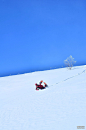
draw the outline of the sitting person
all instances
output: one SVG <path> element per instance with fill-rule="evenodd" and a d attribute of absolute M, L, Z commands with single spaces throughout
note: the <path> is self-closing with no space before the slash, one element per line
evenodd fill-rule
<path fill-rule="evenodd" d="M 44 81 L 44 86 L 42 85 L 43 81 L 39 81 L 41 82 L 38 84 L 36 82 L 35 86 L 36 84 L 36 90 L 42 89 L 41 90 L 46 88 L 48 86 Z"/>

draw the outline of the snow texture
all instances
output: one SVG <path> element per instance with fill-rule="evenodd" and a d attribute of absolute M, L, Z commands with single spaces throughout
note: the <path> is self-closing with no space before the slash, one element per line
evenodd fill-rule
<path fill-rule="evenodd" d="M 42 71 L 13 76 L 3 77 L 0 78 L 0 130 L 76 130 L 78 125 L 79 126 L 85 126 L 86 128 L 86 66 L 76 66 L 69 70 L 66 68 L 57 69 L 53 70 Z M 35 88 L 35 83 L 39 83 L 40 79 L 47 83 L 49 87 L 43 90 L 36 91 Z"/>

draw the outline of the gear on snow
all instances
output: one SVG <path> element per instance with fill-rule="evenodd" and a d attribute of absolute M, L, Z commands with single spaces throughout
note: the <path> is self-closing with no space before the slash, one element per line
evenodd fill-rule
<path fill-rule="evenodd" d="M 36 90 L 42 89 L 41 90 L 46 88 L 47 87 L 49 86 L 44 82 L 43 81 L 42 79 L 38 85 L 36 82 L 35 86 L 36 84 Z M 44 85 L 41 84 L 44 83 Z"/>

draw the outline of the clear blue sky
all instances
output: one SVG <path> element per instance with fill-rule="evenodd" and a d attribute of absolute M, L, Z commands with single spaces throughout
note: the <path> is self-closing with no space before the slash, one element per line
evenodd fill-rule
<path fill-rule="evenodd" d="M 57 67 L 57 68 L 60 67 L 64 66 L 64 60 L 71 55 L 72 55 L 75 60 L 77 61 L 75 65 L 82 65 L 86 64 L 86 0 L 0 0 L 0 76 L 4 76 L 12 74 L 25 73 L 27 73 L 31 71 L 44 70 Z"/>

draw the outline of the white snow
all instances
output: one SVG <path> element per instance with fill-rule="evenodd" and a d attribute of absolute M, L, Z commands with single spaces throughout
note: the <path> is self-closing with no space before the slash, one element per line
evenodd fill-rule
<path fill-rule="evenodd" d="M 52 70 L 42 71 L 13 76 L 3 77 L 0 78 L 0 130 L 76 130 L 78 125 L 79 126 L 85 126 L 86 128 L 86 66 L 77 66 L 72 68 L 72 70 L 68 70 L 67 68 L 64 68 Z M 35 88 L 35 83 L 39 83 L 40 79 L 46 82 L 46 83 L 50 86 L 44 90 L 36 91 Z"/>

